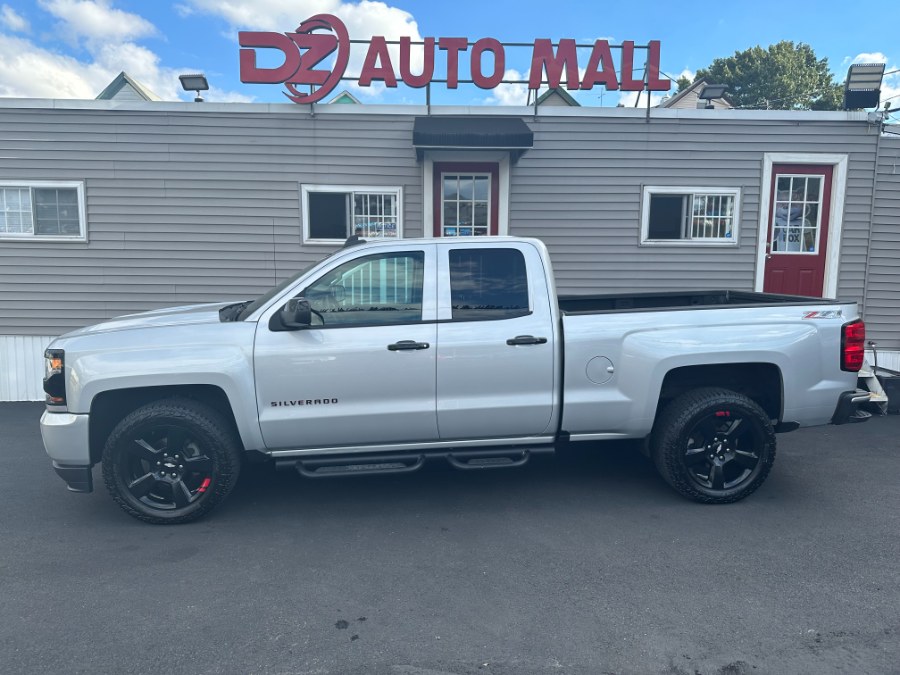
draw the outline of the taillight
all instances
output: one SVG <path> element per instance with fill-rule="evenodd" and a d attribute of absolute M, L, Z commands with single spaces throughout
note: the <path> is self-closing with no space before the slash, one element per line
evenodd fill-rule
<path fill-rule="evenodd" d="M 865 325 L 863 321 L 859 320 L 842 325 L 841 360 L 841 370 L 852 372 L 857 372 L 861 369 L 864 360 L 865 342 Z"/>

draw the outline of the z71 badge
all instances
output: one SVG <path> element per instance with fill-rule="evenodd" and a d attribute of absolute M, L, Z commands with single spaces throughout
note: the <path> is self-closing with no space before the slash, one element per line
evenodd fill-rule
<path fill-rule="evenodd" d="M 823 311 L 815 311 L 807 312 L 803 315 L 802 319 L 839 319 L 843 318 L 842 310 L 827 310 Z"/>

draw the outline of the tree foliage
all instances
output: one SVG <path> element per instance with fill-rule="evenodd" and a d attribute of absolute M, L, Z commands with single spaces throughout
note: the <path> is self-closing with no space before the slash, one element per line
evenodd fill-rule
<path fill-rule="evenodd" d="M 782 41 L 765 49 L 758 46 L 739 52 L 729 57 L 715 59 L 709 67 L 697 71 L 695 81 L 705 77 L 708 83 L 729 85 L 727 95 L 736 108 L 838 110 L 842 105 L 842 85 L 834 81 L 828 66 L 827 58 L 817 59 L 814 51 L 808 44 Z"/>

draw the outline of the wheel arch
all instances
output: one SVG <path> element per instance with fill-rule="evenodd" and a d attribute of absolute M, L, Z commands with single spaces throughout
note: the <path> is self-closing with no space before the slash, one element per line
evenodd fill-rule
<path fill-rule="evenodd" d="M 693 389 L 712 387 L 725 388 L 745 395 L 757 403 L 773 420 L 782 420 L 784 400 L 784 386 L 782 372 L 778 365 L 766 362 L 744 362 L 685 366 L 674 368 L 668 371 L 664 377 L 654 417 L 656 419 L 669 403 L 682 394 Z"/>
<path fill-rule="evenodd" d="M 187 398 L 207 405 L 221 415 L 231 426 L 231 430 L 237 439 L 242 439 L 231 403 L 225 391 L 216 385 L 194 384 L 184 385 L 167 385 L 106 390 L 96 395 L 91 402 L 89 420 L 89 435 L 90 457 L 92 465 L 100 462 L 106 440 L 119 421 L 136 409 L 151 402 L 174 398 Z"/>

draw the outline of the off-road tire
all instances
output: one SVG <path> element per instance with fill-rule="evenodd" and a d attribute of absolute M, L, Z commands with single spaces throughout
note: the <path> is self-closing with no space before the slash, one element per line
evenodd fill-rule
<path fill-rule="evenodd" d="M 184 398 L 172 398 L 149 403 L 133 411 L 118 423 L 106 440 L 102 457 L 103 476 L 107 488 L 114 501 L 128 514 L 147 523 L 158 524 L 178 524 L 193 521 L 208 513 L 230 493 L 240 473 L 242 450 L 233 425 L 214 410 L 199 402 Z M 163 507 L 166 491 L 165 481 L 172 485 L 178 484 L 174 476 L 156 480 L 156 469 L 168 470 L 165 465 L 156 468 L 156 462 L 147 459 L 154 444 L 161 446 L 152 458 L 162 460 L 163 450 L 169 447 L 169 434 L 179 434 L 188 452 L 203 453 L 192 457 L 181 458 L 182 470 L 196 460 L 204 467 L 201 473 L 193 472 L 183 477 L 184 495 L 191 502 L 179 507 L 177 498 L 172 498 L 172 505 Z M 129 478 L 144 471 L 151 467 L 153 486 L 148 496 L 137 497 L 129 487 Z M 170 469 L 180 474 L 176 459 Z M 208 480 L 207 485 L 195 485 L 198 480 Z"/>
<path fill-rule="evenodd" d="M 665 481 L 684 497 L 702 503 L 729 503 L 743 499 L 755 491 L 766 479 L 774 462 L 776 451 L 775 433 L 769 417 L 758 404 L 745 395 L 724 388 L 702 388 L 687 392 L 669 403 L 657 418 L 650 440 L 651 456 L 658 471 Z M 733 481 L 726 481 L 725 464 L 736 463 L 728 469 Z M 725 430 L 737 420 L 741 420 L 729 433 Z M 755 455 L 756 461 L 752 469 L 748 467 Z"/>

